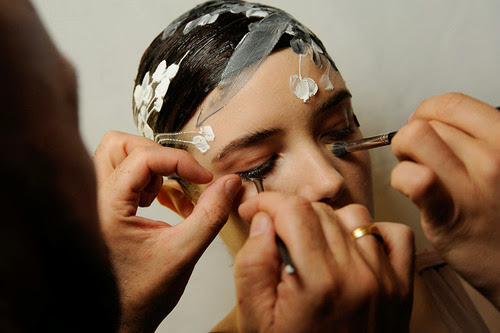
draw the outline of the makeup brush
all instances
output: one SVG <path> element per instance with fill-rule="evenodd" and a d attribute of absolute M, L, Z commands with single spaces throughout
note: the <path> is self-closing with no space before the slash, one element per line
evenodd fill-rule
<path fill-rule="evenodd" d="M 281 238 L 277 235 L 276 236 L 276 242 L 282 259 L 285 265 L 285 271 L 289 274 L 293 274 L 297 271 L 296 270 L 290 256 L 288 251 L 284 243 Z M 263 178 L 251 178 L 255 185 L 258 193 L 264 192 L 263 182 Z"/>
<path fill-rule="evenodd" d="M 392 139 L 397 132 L 395 131 L 379 135 L 350 142 L 338 142 L 334 143 L 331 149 L 332 153 L 337 157 L 343 156 L 351 152 L 365 150 L 388 145 L 391 144 Z M 495 108 L 500 111 L 500 105 Z"/>
<path fill-rule="evenodd" d="M 370 149 L 387 145 L 391 143 L 392 139 L 397 132 L 397 131 L 383 134 L 350 142 L 338 142 L 334 143 L 331 149 L 332 153 L 337 157 L 343 156 L 351 152 Z"/>

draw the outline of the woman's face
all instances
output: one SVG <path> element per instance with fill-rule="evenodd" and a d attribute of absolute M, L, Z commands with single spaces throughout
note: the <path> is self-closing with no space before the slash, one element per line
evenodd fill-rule
<path fill-rule="evenodd" d="M 238 205 L 257 193 L 255 186 L 251 181 L 245 181 L 252 177 L 265 177 L 264 186 L 266 191 L 275 191 L 302 196 L 312 201 L 321 201 L 335 208 L 352 203 L 360 203 L 373 210 L 370 161 L 368 152 L 351 153 L 341 158 L 334 157 L 330 150 L 331 144 L 337 141 L 355 140 L 363 136 L 353 120 L 351 97 L 340 74 L 330 69 L 330 78 L 334 85 L 333 91 L 325 91 L 320 85 L 318 92 L 305 103 L 290 91 L 290 76 L 299 73 L 299 56 L 288 48 L 268 56 L 246 85 L 233 97 L 225 107 L 205 121 L 204 125 L 211 125 L 216 139 L 210 143 L 210 149 L 204 154 L 190 146 L 189 150 L 200 163 L 214 174 L 214 179 L 233 173 L 239 174 L 244 181 L 241 199 L 235 206 L 228 223 L 220 234 L 234 253 L 241 247 L 248 234 L 248 226 L 239 219 L 237 212 Z M 302 77 L 310 77 L 319 83 L 322 75 L 326 73 L 326 66 L 317 69 L 308 56 L 302 58 Z M 184 130 L 194 130 L 197 114 L 185 125 Z M 212 97 L 213 91 L 203 103 L 208 103 Z"/>

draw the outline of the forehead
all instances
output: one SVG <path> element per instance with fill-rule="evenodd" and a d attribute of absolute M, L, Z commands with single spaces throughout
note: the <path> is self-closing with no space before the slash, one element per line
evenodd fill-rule
<path fill-rule="evenodd" d="M 205 121 L 204 125 L 210 125 L 215 133 L 215 140 L 210 144 L 211 148 L 205 155 L 211 159 L 213 154 L 230 141 L 246 133 L 269 128 L 277 128 L 285 130 L 304 120 L 320 105 L 337 91 L 345 89 L 345 83 L 339 72 L 330 68 L 329 76 L 334 86 L 334 91 L 326 91 L 320 87 L 317 94 L 305 102 L 294 95 L 290 87 L 290 77 L 299 74 L 299 56 L 293 52 L 291 48 L 287 48 L 269 55 L 246 84 L 223 108 Z M 301 61 L 300 72 L 303 78 L 308 77 L 319 83 L 322 76 L 328 73 L 328 67 L 325 60 L 325 66 L 319 68 L 311 61 L 309 56 L 304 56 Z M 197 113 L 190 120 L 183 129 L 190 130 L 195 129 Z M 210 103 L 212 98 L 216 97 L 217 91 L 212 91 L 200 106 L 201 108 Z"/>

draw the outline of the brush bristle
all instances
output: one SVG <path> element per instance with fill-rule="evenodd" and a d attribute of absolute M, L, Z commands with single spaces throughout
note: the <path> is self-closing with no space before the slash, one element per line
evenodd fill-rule
<path fill-rule="evenodd" d="M 346 147 L 346 143 L 342 142 L 336 142 L 338 143 L 334 143 L 331 149 L 331 151 L 335 157 L 340 157 L 348 153 L 348 152 L 345 147 Z"/>

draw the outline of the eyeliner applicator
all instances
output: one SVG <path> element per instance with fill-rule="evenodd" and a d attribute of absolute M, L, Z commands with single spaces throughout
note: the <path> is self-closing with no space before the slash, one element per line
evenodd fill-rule
<path fill-rule="evenodd" d="M 365 150 L 388 145 L 391 143 L 392 139 L 397 132 L 397 131 L 383 134 L 350 142 L 338 142 L 334 143 L 331 149 L 332 153 L 337 157 L 343 156 L 351 152 Z"/>
<path fill-rule="evenodd" d="M 281 238 L 277 235 L 276 236 L 276 242 L 282 259 L 285 265 L 285 271 L 289 274 L 294 274 L 296 271 L 295 267 L 291 259 L 289 252 Z M 263 182 L 263 178 L 251 178 L 255 185 L 258 193 L 264 192 Z"/>

